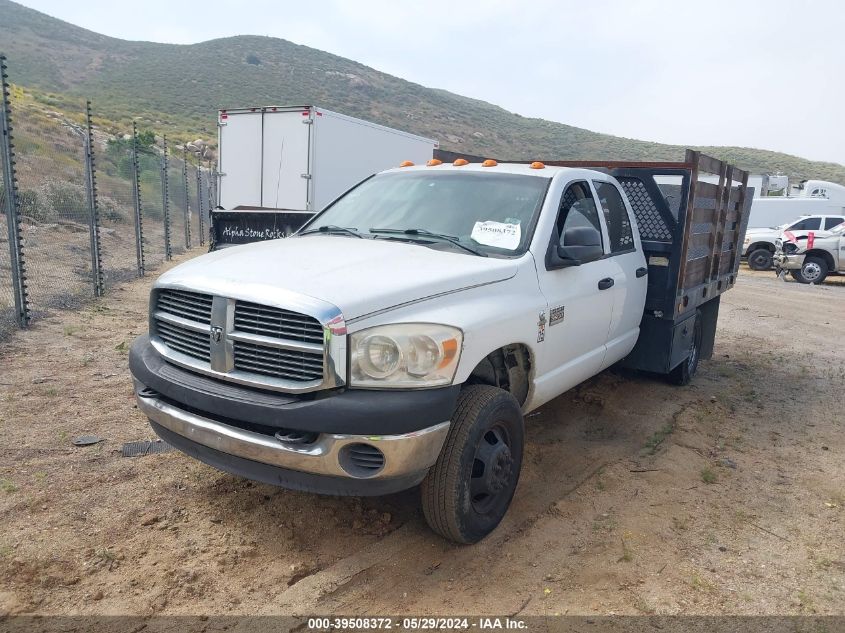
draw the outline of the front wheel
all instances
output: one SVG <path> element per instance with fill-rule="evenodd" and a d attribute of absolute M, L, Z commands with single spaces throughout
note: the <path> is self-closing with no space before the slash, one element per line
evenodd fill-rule
<path fill-rule="evenodd" d="M 795 271 L 791 271 L 793 278 L 800 283 L 809 284 L 819 284 L 823 282 L 829 271 L 827 264 L 823 259 L 811 256 L 805 258 L 800 270 Z"/>
<path fill-rule="evenodd" d="M 687 359 L 669 373 L 668 378 L 671 383 L 682 386 L 689 384 L 697 371 L 700 358 L 701 347 L 703 338 L 701 319 L 702 319 L 701 311 L 699 310 L 694 318 L 693 333 L 693 341 Z"/>
<path fill-rule="evenodd" d="M 470 385 L 461 390 L 446 441 L 436 462 L 421 485 L 422 507 L 427 522 L 434 531 L 452 541 L 468 544 L 478 542 L 496 528 L 506 513 L 516 488 L 520 474 L 524 442 L 524 423 L 519 404 L 511 394 L 501 389 L 485 385 Z"/>

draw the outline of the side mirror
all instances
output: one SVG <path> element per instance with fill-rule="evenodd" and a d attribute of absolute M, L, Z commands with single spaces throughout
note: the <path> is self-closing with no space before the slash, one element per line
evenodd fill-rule
<path fill-rule="evenodd" d="M 562 245 L 557 245 L 557 254 L 563 266 L 579 265 L 600 259 L 604 254 L 601 244 L 601 236 L 598 230 L 592 227 L 573 227 L 566 230 L 561 240 Z"/>

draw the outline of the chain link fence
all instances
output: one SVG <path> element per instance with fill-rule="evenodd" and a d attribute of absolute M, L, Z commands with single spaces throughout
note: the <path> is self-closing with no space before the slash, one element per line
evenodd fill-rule
<path fill-rule="evenodd" d="M 172 257 L 206 243 L 209 226 L 209 210 L 213 208 L 215 175 L 209 163 L 201 166 L 189 148 L 135 127 L 121 134 L 110 133 L 93 124 L 90 104 L 76 113 L 64 114 L 48 110 L 16 93 L 8 82 L 4 58 L 0 57 L 3 79 L 3 135 L 0 141 L 0 284 L 0 338 L 55 309 L 75 307 L 121 283 L 153 270 Z"/>
<path fill-rule="evenodd" d="M 149 270 L 157 268 L 167 259 L 167 251 L 162 183 L 162 157 L 156 146 L 139 144 L 137 150 L 140 197 L 142 206 L 143 228 L 142 244 L 145 257 L 145 267 Z"/>
<path fill-rule="evenodd" d="M 84 127 L 73 122 L 47 117 L 32 107 L 20 110 L 14 120 L 14 135 L 18 182 L 17 195 L 21 219 L 22 248 L 28 273 L 29 307 L 32 318 L 37 318 L 56 308 L 74 308 L 93 293 L 91 237 L 91 215 L 86 173 L 85 143 L 86 133 Z"/>
<path fill-rule="evenodd" d="M 134 168 L 132 136 L 128 134 L 114 139 L 105 139 L 95 143 L 97 186 L 97 194 L 100 222 L 101 264 L 106 289 L 139 275 L 137 252 L 135 221 Z"/>
<path fill-rule="evenodd" d="M 172 150 L 168 150 L 167 172 L 169 199 L 169 212 L 171 232 L 171 251 L 174 256 L 184 253 L 188 247 L 189 239 L 187 229 L 190 225 L 187 221 L 187 192 L 184 185 L 183 168 L 183 161 L 178 156 L 174 156 Z"/>

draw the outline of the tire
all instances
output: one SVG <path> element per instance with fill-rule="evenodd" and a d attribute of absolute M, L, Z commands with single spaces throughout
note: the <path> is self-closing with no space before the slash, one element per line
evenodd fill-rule
<path fill-rule="evenodd" d="M 464 544 L 476 543 L 493 531 L 499 524 L 508 509 L 519 479 L 524 443 L 524 423 L 519 404 L 511 394 L 501 389 L 485 385 L 470 385 L 461 390 L 447 438 L 438 458 L 421 485 L 422 508 L 428 524 L 435 532 L 452 541 Z"/>
<path fill-rule="evenodd" d="M 810 256 L 805 258 L 800 270 L 795 271 L 791 271 L 793 278 L 800 283 L 809 284 L 821 284 L 829 273 L 829 269 L 826 262 L 820 257 Z"/>
<path fill-rule="evenodd" d="M 701 311 L 697 309 L 693 329 L 693 341 L 689 356 L 679 365 L 668 374 L 668 379 L 670 383 L 680 386 L 689 384 L 697 372 L 700 358 L 703 335 L 701 322 L 702 318 Z"/>
<path fill-rule="evenodd" d="M 748 266 L 753 270 L 761 271 L 770 270 L 773 264 L 773 253 L 764 247 L 756 249 L 748 255 L 747 260 Z"/>

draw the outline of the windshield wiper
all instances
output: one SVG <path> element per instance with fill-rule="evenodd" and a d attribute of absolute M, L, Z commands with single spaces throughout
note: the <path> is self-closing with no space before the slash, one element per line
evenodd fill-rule
<path fill-rule="evenodd" d="M 364 240 L 364 236 L 359 233 L 356 228 L 350 228 L 333 225 L 323 225 L 315 229 L 310 229 L 297 234 L 300 235 L 304 235 L 316 233 L 325 233 L 323 234 L 338 233 L 348 234 Z"/>
<path fill-rule="evenodd" d="M 431 232 L 425 229 L 412 228 L 408 229 L 378 228 L 370 228 L 369 232 L 373 234 L 396 234 L 412 236 L 421 236 L 436 239 L 450 243 L 462 249 L 482 257 L 489 256 L 484 252 L 471 247 L 461 242 L 458 237 Z"/>

